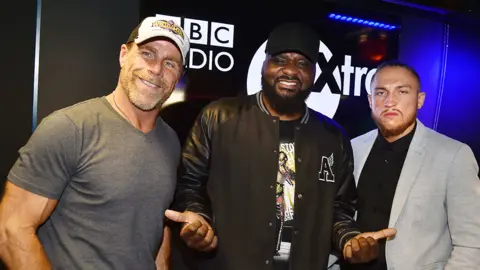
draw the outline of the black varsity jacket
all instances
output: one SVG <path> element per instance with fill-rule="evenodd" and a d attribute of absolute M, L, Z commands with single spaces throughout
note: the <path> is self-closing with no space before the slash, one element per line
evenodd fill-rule
<path fill-rule="evenodd" d="M 279 130 L 279 119 L 268 114 L 259 94 L 243 97 L 222 99 L 209 104 L 198 117 L 185 143 L 174 202 L 174 209 L 181 211 L 187 210 L 203 214 L 211 224 L 215 231 L 219 241 L 217 250 L 210 255 L 197 257 L 194 269 L 223 270 L 271 270 L 275 246 L 275 227 L 276 209 L 275 186 L 278 168 Z M 356 199 L 356 192 L 353 174 L 353 157 L 350 141 L 341 127 L 331 119 L 307 108 L 300 124 L 296 125 L 294 134 L 295 150 L 296 186 L 294 208 L 294 232 L 290 256 L 290 270 L 326 269 L 329 255 L 332 249 L 342 252 L 345 242 L 360 232 L 353 228 Z"/>

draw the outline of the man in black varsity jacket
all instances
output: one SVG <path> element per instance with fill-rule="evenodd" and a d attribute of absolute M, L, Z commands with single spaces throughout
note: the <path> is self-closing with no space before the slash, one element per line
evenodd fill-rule
<path fill-rule="evenodd" d="M 173 210 L 167 210 L 166 217 L 181 224 L 180 235 L 188 247 L 201 252 L 190 258 L 194 263 L 194 269 L 224 270 L 291 269 L 297 270 L 326 269 L 330 251 L 335 250 L 350 262 L 368 262 L 377 256 L 378 248 L 377 239 L 395 235 L 395 229 L 389 229 L 361 234 L 354 226 L 356 195 L 351 144 L 343 129 L 331 119 L 307 108 L 305 101 L 313 85 L 319 46 L 319 38 L 316 32 L 308 26 L 296 23 L 287 23 L 278 27 L 270 34 L 266 48 L 266 57 L 262 70 L 262 91 L 247 97 L 221 99 L 208 105 L 198 117 L 185 144 Z"/>

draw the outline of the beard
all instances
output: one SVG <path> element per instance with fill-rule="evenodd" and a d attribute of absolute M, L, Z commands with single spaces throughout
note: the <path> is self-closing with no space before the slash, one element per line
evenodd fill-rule
<path fill-rule="evenodd" d="M 163 83 L 161 79 L 151 78 L 151 76 L 148 76 L 139 72 L 131 72 L 129 77 L 128 74 L 121 74 L 120 83 L 126 94 L 131 103 L 137 108 L 143 111 L 151 111 L 161 106 L 169 97 L 172 91 L 168 91 L 167 84 Z M 157 91 L 152 92 L 139 88 L 136 84 L 137 77 L 145 80 L 154 84 L 158 87 Z"/>
<path fill-rule="evenodd" d="M 284 77 L 285 79 L 301 81 L 295 77 L 291 77 L 283 76 L 276 79 L 273 85 L 270 85 L 262 74 L 261 83 L 263 93 L 269 102 L 269 104 L 278 114 L 283 115 L 292 116 L 304 112 L 306 106 L 305 101 L 309 96 L 311 91 L 306 89 L 300 91 L 293 96 L 282 96 L 277 93 L 275 87 L 278 82 L 278 80 Z"/>
<path fill-rule="evenodd" d="M 404 122 L 394 127 L 387 127 L 389 126 L 383 124 L 381 119 L 376 117 L 372 111 L 371 116 L 372 118 L 376 124 L 382 136 L 386 138 L 398 136 L 402 134 L 406 129 L 416 122 L 416 115 L 414 114 L 410 117 Z"/>

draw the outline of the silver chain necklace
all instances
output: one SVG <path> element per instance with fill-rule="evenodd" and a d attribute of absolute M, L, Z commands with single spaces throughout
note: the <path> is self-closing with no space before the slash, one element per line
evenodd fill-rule
<path fill-rule="evenodd" d="M 116 93 L 112 93 L 113 97 L 113 100 L 116 107 L 121 113 L 128 121 L 129 122 L 133 125 L 132 121 L 129 118 L 118 105 L 116 101 L 115 94 Z"/>

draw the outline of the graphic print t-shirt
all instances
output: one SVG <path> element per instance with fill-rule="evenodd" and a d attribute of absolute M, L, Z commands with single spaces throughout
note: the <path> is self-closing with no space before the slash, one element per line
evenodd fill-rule
<path fill-rule="evenodd" d="M 279 152 L 278 169 L 276 187 L 276 240 L 275 260 L 278 265 L 284 265 L 288 264 L 292 234 L 293 230 L 294 208 L 295 182 L 295 154 L 294 133 L 295 121 L 280 121 L 280 139 Z"/>

